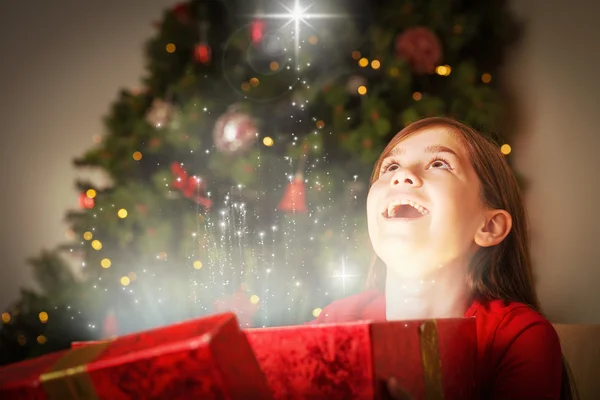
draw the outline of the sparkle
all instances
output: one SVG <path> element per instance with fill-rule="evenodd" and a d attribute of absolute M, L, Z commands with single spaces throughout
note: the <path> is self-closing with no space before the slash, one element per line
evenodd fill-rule
<path fill-rule="evenodd" d="M 284 28 L 293 23 L 294 27 L 295 52 L 296 60 L 298 60 L 298 54 L 300 47 L 300 21 L 314 30 L 315 28 L 306 21 L 312 19 L 317 19 L 338 18 L 342 16 L 335 14 L 328 14 L 308 13 L 309 9 L 313 6 L 314 2 L 305 7 L 301 6 L 299 0 L 294 0 L 294 6 L 290 8 L 280 3 L 280 6 L 284 8 L 286 12 L 282 13 L 268 14 L 260 13 L 253 16 L 257 18 L 268 19 L 281 19 L 286 20 L 285 24 L 281 27 Z M 297 65 L 297 69 L 299 69 L 299 65 Z"/>
<path fill-rule="evenodd" d="M 342 258 L 342 262 L 341 273 L 339 273 L 332 276 L 335 278 L 340 278 L 342 281 L 343 292 L 345 293 L 346 287 L 346 280 L 349 278 L 353 278 L 359 276 L 354 274 L 348 274 L 346 271 L 346 267 L 345 260 L 346 259 Z"/>

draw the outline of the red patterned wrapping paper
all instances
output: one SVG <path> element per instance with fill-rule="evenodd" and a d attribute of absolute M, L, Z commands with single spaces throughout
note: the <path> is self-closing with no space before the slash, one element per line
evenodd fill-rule
<path fill-rule="evenodd" d="M 125 336 L 110 341 L 87 343 L 68 350 L 0 368 L 0 399 L 58 399 L 62 400 L 77 399 L 187 399 L 191 398 L 214 399 L 271 399 L 272 396 L 246 338 L 233 314 L 222 314 Z"/>
<path fill-rule="evenodd" d="M 245 332 L 276 399 L 325 399 L 329 400 L 346 399 L 385 399 L 383 388 L 386 381 L 393 377 L 418 400 L 453 399 L 467 400 L 475 397 L 476 327 L 474 318 L 376 323 L 365 321 L 356 323 L 312 325 L 293 327 L 250 329 Z"/>

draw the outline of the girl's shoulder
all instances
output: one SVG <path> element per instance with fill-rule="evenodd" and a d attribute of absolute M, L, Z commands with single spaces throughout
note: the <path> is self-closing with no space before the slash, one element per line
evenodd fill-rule
<path fill-rule="evenodd" d="M 315 324 L 352 322 L 362 320 L 385 321 L 385 296 L 383 292 L 379 290 L 369 290 L 357 294 L 334 301 L 323 309 L 317 318 L 310 322 Z"/>
<path fill-rule="evenodd" d="M 474 317 L 479 321 L 478 326 L 478 331 L 484 326 L 490 330 L 495 331 L 500 328 L 513 331 L 515 334 L 533 326 L 542 326 L 554 330 L 553 326 L 542 314 L 525 304 L 517 302 L 511 302 L 497 299 L 488 301 L 474 301 L 465 314 L 465 317 Z"/>
<path fill-rule="evenodd" d="M 491 393 L 499 393 L 508 398 L 526 393 L 530 398 L 556 398 L 556 394 L 560 392 L 562 351 L 558 335 L 552 324 L 541 314 L 525 304 L 500 300 L 494 300 L 486 302 L 474 302 L 464 317 L 475 317 L 477 328 L 478 356 L 478 369 L 480 381 L 485 383 L 484 391 Z"/>

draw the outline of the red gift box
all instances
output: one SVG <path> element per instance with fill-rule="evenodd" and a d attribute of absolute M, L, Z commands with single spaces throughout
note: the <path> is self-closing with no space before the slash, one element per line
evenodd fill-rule
<path fill-rule="evenodd" d="M 88 343 L 71 349 L 10 365 L 0 369 L 0 399 L 108 399 L 112 400 L 131 399 L 188 399 L 192 398 L 213 399 L 272 399 L 271 393 L 244 334 L 239 328 L 237 320 L 233 314 L 227 313 L 125 336 L 108 341 Z"/>
<path fill-rule="evenodd" d="M 417 400 L 426 399 L 466 400 L 475 397 L 476 327 L 474 318 L 376 323 L 366 321 L 357 323 L 310 325 L 295 327 L 252 329 L 246 330 L 247 337 L 276 399 L 384 399 L 385 382 L 392 377 Z"/>

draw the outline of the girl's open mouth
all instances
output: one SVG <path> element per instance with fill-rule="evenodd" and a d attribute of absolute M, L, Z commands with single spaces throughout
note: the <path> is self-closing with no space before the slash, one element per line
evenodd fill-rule
<path fill-rule="evenodd" d="M 385 218 L 390 219 L 412 219 L 421 217 L 426 215 L 430 212 L 425 208 L 412 200 L 402 199 L 400 200 L 392 200 L 382 214 Z"/>

